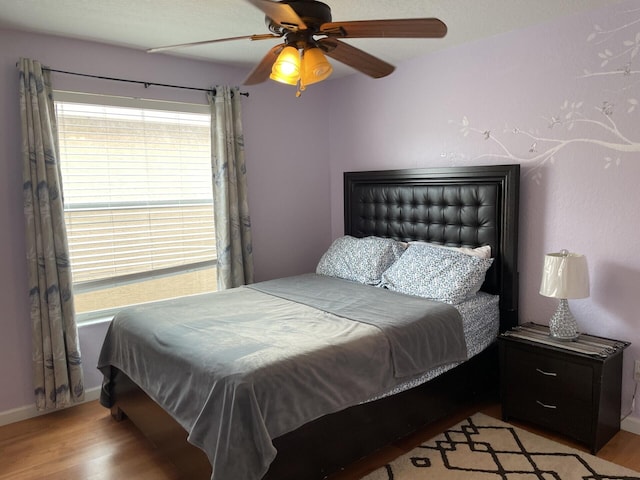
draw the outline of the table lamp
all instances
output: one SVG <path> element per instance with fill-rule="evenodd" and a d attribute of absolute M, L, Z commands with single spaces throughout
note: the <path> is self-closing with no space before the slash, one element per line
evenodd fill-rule
<path fill-rule="evenodd" d="M 577 323 L 569 307 L 568 300 L 589 297 L 589 279 L 586 259 L 584 255 L 563 250 L 557 253 L 550 253 L 545 255 L 541 284 L 539 293 L 545 296 L 559 299 L 559 306 L 549 322 L 550 337 L 567 342 L 579 337 Z"/>

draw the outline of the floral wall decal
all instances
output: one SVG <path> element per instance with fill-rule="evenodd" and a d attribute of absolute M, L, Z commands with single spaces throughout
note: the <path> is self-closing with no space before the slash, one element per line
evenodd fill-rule
<path fill-rule="evenodd" d="M 590 103 L 584 100 L 562 100 L 555 112 L 541 115 L 541 119 L 536 126 L 525 128 L 507 125 L 500 131 L 473 126 L 466 115 L 459 121 L 448 121 L 459 127 L 459 131 L 465 138 L 475 134 L 481 139 L 492 144 L 491 148 L 484 147 L 484 153 L 474 156 L 473 160 L 499 158 L 531 165 L 526 174 L 539 183 L 542 177 L 542 166 L 554 163 L 562 150 L 574 145 L 584 145 L 598 147 L 602 153 L 603 169 L 620 166 L 627 154 L 640 153 L 640 129 L 631 127 L 640 121 L 637 117 L 640 92 L 640 68 L 638 64 L 640 49 L 640 9 L 630 9 L 610 19 L 624 18 L 626 22 L 605 28 L 599 24 L 594 25 L 586 40 L 588 46 L 595 48 L 596 69 L 585 69 L 575 78 L 580 81 L 597 80 L 598 95 L 602 98 L 600 103 Z M 443 158 L 453 154 L 442 154 Z"/>

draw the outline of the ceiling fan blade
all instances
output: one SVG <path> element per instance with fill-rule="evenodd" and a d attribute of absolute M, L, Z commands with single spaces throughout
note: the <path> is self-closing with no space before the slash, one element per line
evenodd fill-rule
<path fill-rule="evenodd" d="M 285 3 L 270 1 L 272 0 L 247 0 L 256 7 L 264 12 L 266 16 L 272 19 L 278 24 L 288 28 L 300 30 L 307 29 L 306 25 L 291 6 Z"/>
<path fill-rule="evenodd" d="M 256 40 L 261 40 L 275 38 L 280 38 L 280 35 L 270 34 L 255 34 L 253 35 L 231 37 L 219 39 L 195 42 L 167 46 L 152 48 L 145 51 L 148 53 L 154 53 L 169 50 L 177 49 L 187 47 L 203 45 L 216 43 L 236 40 L 249 39 L 253 41 Z"/>
<path fill-rule="evenodd" d="M 445 36 L 447 32 L 447 26 L 440 20 L 436 18 L 418 18 L 416 19 L 403 19 L 337 22 L 331 22 L 323 24 L 320 28 L 319 34 L 324 34 L 344 38 L 440 38 Z"/>
<path fill-rule="evenodd" d="M 395 70 L 394 66 L 357 48 L 333 38 L 324 38 L 317 42 L 325 53 L 326 55 L 363 73 L 374 78 L 380 78 L 389 75 Z"/>
<path fill-rule="evenodd" d="M 242 85 L 252 85 L 260 83 L 268 79 L 273 65 L 279 54 L 286 45 L 284 42 L 271 48 L 268 53 L 264 56 L 260 62 L 250 73 L 244 81 Z"/>

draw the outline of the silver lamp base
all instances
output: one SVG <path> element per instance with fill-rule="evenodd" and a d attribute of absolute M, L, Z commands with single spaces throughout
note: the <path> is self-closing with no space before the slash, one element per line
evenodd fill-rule
<path fill-rule="evenodd" d="M 579 336 L 577 323 L 569 308 L 568 299 L 560 299 L 558 307 L 556 311 L 549 321 L 550 336 L 556 340 L 565 341 L 571 341 L 577 339 Z"/>

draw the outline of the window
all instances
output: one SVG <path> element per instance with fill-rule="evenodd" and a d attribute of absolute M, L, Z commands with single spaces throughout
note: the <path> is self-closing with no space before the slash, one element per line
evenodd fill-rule
<path fill-rule="evenodd" d="M 216 261 L 211 172 L 210 117 L 207 106 L 55 92 L 54 96 L 59 129 L 60 161 L 63 180 L 65 215 L 74 285 L 75 303 L 79 321 L 110 315 L 124 306 L 216 290 Z"/>

